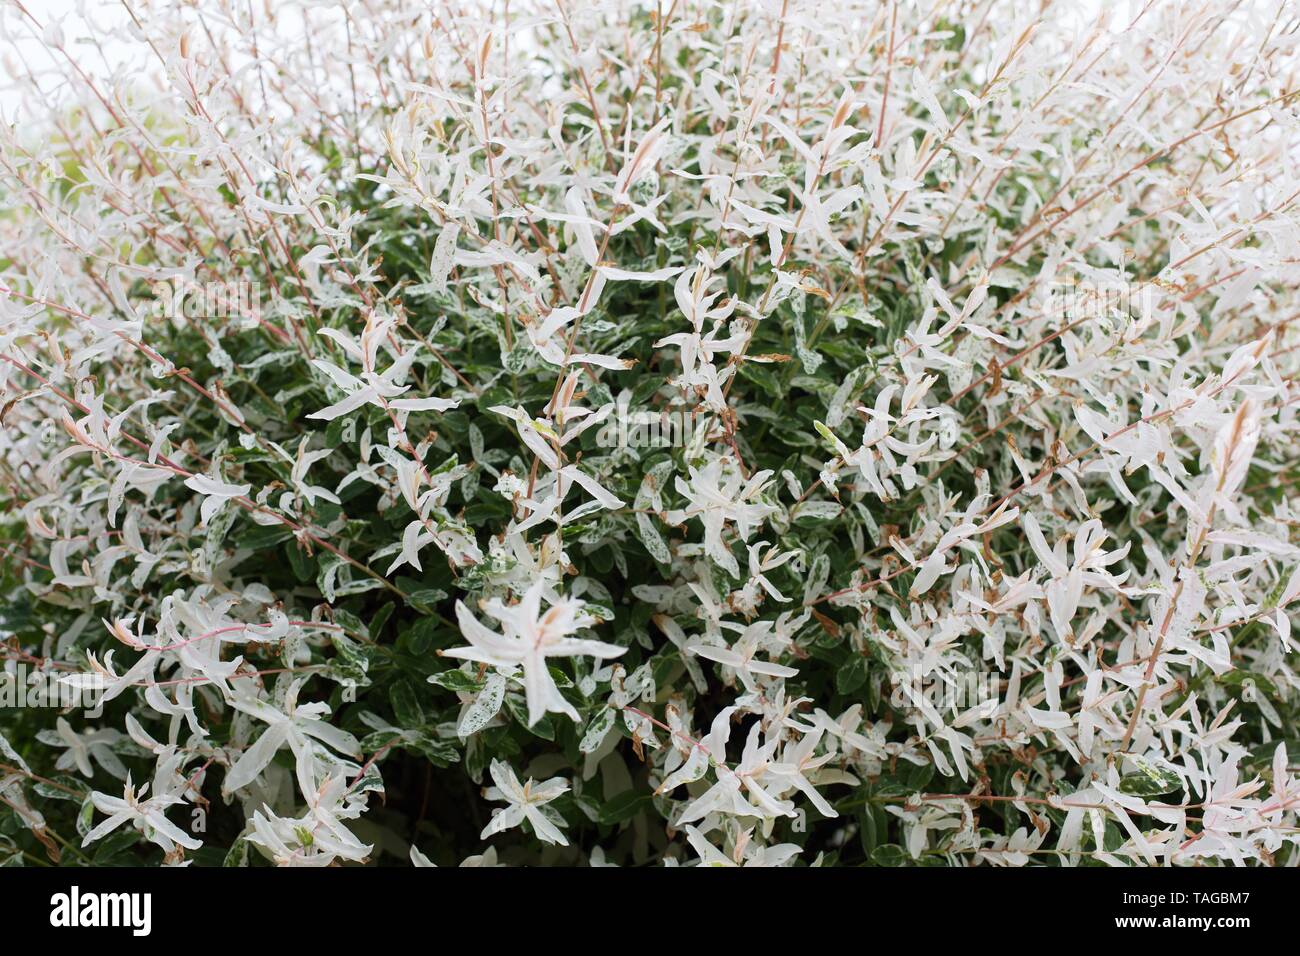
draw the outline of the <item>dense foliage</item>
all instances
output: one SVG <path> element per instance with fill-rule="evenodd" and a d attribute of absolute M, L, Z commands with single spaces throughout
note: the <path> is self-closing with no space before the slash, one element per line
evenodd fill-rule
<path fill-rule="evenodd" d="M 1295 863 L 1297 681 L 1288 614 L 1300 592 L 1294 380 L 1300 239 L 1296 10 L 1283 1 L 1107 4 L 1094 23 L 1065 2 L 842 0 L 272 4 L 137 2 L 119 26 L 94 11 L 76 27 L 14 2 L 1 11 L 19 103 L 0 130 L 0 627 L 7 676 L 0 708 L 0 858 L 12 863 L 822 865 Z M 72 707 L 33 698 L 39 687 L 87 694 Z"/>

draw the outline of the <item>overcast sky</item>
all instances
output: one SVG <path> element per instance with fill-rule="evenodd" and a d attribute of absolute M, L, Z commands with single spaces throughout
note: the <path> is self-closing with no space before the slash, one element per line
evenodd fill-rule
<path fill-rule="evenodd" d="M 110 71 L 103 61 L 105 57 L 111 65 L 121 64 L 134 54 L 130 44 L 103 39 L 109 31 L 131 22 L 121 0 L 27 0 L 24 5 L 42 25 L 61 24 L 67 48 L 78 60 L 79 65 L 93 75 L 102 75 Z M 7 120 L 14 119 L 23 98 L 14 90 L 14 72 L 25 73 L 28 67 L 42 77 L 42 87 L 49 90 L 53 85 L 66 67 L 61 57 L 55 60 L 36 34 L 30 21 L 15 8 L 6 3 L 0 5 L 0 105 L 0 114 Z M 100 36 L 104 47 L 103 57 L 92 47 L 86 47 L 86 37 Z M 27 104 L 29 108 L 41 108 L 46 104 Z M 85 8 L 84 18 L 78 11 Z"/>
<path fill-rule="evenodd" d="M 124 62 L 137 70 L 150 70 L 157 67 L 152 57 L 142 58 L 136 44 L 108 38 L 110 31 L 130 24 L 130 17 L 121 0 L 25 0 L 26 7 L 45 27 L 57 23 L 62 29 L 67 49 L 77 58 L 79 66 L 92 76 L 102 76 Z M 14 88 L 14 71 L 25 72 L 24 63 L 41 77 L 42 89 L 55 89 L 67 67 L 62 58 L 48 50 L 35 33 L 29 20 L 7 3 L 0 2 L 0 115 L 6 122 L 18 119 L 20 107 L 36 111 L 48 108 L 48 99 L 28 103 Z M 1091 23 L 1104 3 L 1108 3 L 1112 11 L 1111 27 L 1115 29 L 1128 22 L 1135 7 L 1134 0 L 1079 0 L 1058 5 L 1056 14 L 1081 24 Z M 150 0 L 128 0 L 139 17 L 145 19 Z M 103 53 L 88 42 L 93 35 L 99 38 Z"/>

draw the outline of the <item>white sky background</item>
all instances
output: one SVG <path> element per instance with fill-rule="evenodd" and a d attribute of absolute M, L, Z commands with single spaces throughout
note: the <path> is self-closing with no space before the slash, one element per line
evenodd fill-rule
<path fill-rule="evenodd" d="M 79 66 L 93 77 L 103 78 L 120 64 L 144 71 L 151 69 L 151 64 L 142 61 L 137 44 L 112 37 L 111 32 L 130 25 L 131 19 L 121 0 L 22 0 L 25 7 L 43 26 L 55 23 L 61 26 L 69 52 L 77 57 Z M 34 33 L 31 23 L 7 0 L 0 0 L 0 93 L 0 115 L 12 121 L 15 109 L 28 97 L 14 89 L 14 73 L 23 74 L 28 67 L 41 76 L 42 87 L 47 90 L 57 86 L 67 65 L 58 54 L 48 50 Z M 1112 8 L 1112 28 L 1128 21 L 1127 12 L 1136 5 L 1130 0 L 1077 0 L 1057 6 L 1057 13 L 1079 23 L 1090 23 L 1104 4 Z M 141 21 L 146 20 L 150 0 L 127 0 Z M 89 41 L 91 37 L 98 37 L 102 51 Z M 29 104 L 37 109 L 44 109 L 49 103 Z M 194 0 L 200 7 L 206 0 Z"/>
<path fill-rule="evenodd" d="M 29 12 L 48 30 L 56 23 L 63 33 L 66 49 L 77 61 L 78 66 L 94 79 L 104 79 L 121 66 L 126 68 L 138 79 L 160 71 L 154 55 L 137 42 L 112 34 L 131 27 L 131 17 L 121 0 L 21 0 Z M 29 20 L 8 0 L 0 0 L 0 122 L 17 122 L 42 116 L 59 100 L 68 66 L 59 53 L 47 48 Z M 1093 22 L 1104 5 L 1111 10 L 1111 29 L 1122 29 L 1138 6 L 1136 0 L 1078 0 L 1059 3 L 1052 15 L 1064 18 L 1080 29 Z M 17 78 L 29 72 L 35 73 L 44 95 L 38 97 L 17 85 Z M 138 17 L 146 23 L 151 0 L 127 0 Z M 194 0 L 199 6 L 212 0 Z"/>
<path fill-rule="evenodd" d="M 111 37 L 109 33 L 130 23 L 130 17 L 120 0 L 22 0 L 25 7 L 42 25 L 61 24 L 68 51 L 91 77 L 107 77 L 114 67 L 126 64 L 140 55 L 134 45 Z M 0 116 L 9 123 L 46 110 L 51 101 L 31 103 L 32 93 L 15 89 L 15 74 L 24 75 L 29 70 L 36 74 L 43 90 L 54 91 L 61 83 L 67 64 L 60 55 L 47 49 L 27 17 L 5 0 L 0 0 Z M 100 38 L 103 53 L 87 42 L 91 36 Z"/>

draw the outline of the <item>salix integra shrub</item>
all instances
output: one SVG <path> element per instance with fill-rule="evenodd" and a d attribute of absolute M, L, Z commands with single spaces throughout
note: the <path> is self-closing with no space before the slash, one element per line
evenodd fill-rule
<path fill-rule="evenodd" d="M 1 617 L 8 704 L 0 713 L 0 856 L 15 862 L 814 865 L 1295 863 L 1297 682 L 1289 618 L 1300 595 L 1295 408 L 1300 276 L 1300 19 L 1283 1 L 1102 4 L 1095 18 L 1066 3 L 763 0 L 759 2 L 165 3 L 128 0 L 123 17 L 73 29 L 31 3 L 2 9 L 13 105 L 0 134 Z M 14 702 L 36 685 L 90 694 L 90 701 Z"/>

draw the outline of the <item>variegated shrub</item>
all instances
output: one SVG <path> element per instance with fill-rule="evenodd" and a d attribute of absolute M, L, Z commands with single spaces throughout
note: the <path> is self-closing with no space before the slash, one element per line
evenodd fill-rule
<path fill-rule="evenodd" d="M 992 0 L 568 0 L 269 2 L 126 0 L 70 16 L 11 0 L 0 9 L 8 84 L 0 133 L 0 521 L 0 858 L 16 863 L 739 865 L 1296 863 L 1297 680 L 1290 617 L 1300 593 L 1297 384 L 1300 361 L 1300 14 L 1284 0 L 1094 4 Z"/>

